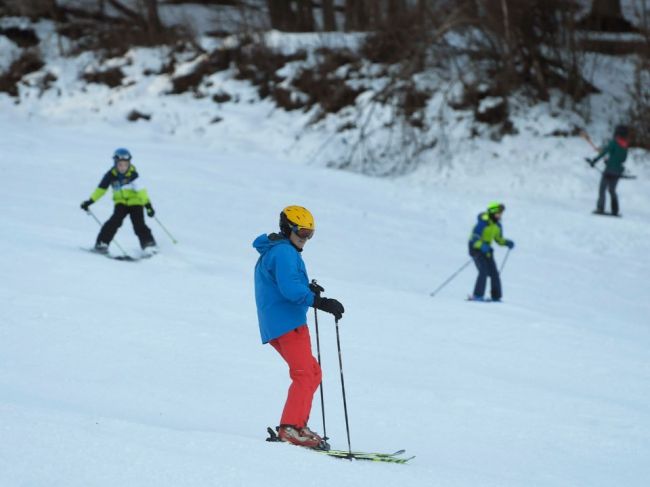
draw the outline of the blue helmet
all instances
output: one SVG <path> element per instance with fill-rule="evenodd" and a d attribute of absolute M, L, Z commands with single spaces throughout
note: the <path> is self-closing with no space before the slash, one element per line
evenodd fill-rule
<path fill-rule="evenodd" d="M 114 151 L 113 158 L 114 162 L 116 163 L 120 160 L 124 160 L 131 161 L 132 157 L 132 156 L 128 149 L 124 148 L 119 148 Z"/>

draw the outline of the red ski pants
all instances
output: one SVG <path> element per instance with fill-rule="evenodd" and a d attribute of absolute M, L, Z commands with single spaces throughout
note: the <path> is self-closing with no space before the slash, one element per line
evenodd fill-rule
<path fill-rule="evenodd" d="M 280 424 L 288 424 L 301 428 L 307 425 L 312 405 L 313 396 L 321 381 L 322 374 L 321 369 L 317 361 L 312 355 L 310 335 L 307 325 L 303 325 L 269 342 L 279 353 L 289 366 L 290 377 L 292 381 L 282 415 Z"/>

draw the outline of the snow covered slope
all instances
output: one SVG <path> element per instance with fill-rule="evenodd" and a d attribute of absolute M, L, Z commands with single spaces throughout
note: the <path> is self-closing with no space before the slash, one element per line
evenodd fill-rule
<path fill-rule="evenodd" d="M 522 108 L 512 116 L 519 133 L 498 143 L 482 138 L 466 139 L 466 126 L 448 126 L 430 160 L 413 173 L 398 179 L 375 179 L 318 167 L 314 160 L 329 135 L 325 125 L 303 131 L 308 114 L 286 113 L 259 99 L 253 89 L 221 72 L 210 79 L 214 87 L 236 95 L 241 102 L 217 105 L 208 98 L 195 100 L 192 95 L 166 96 L 170 80 L 142 74 L 145 68 L 157 71 L 162 59 L 152 50 L 130 50 L 124 86 L 116 89 L 79 82 L 79 73 L 97 63 L 90 55 L 58 59 L 51 25 L 44 23 L 43 50 L 57 79 L 52 89 L 39 93 L 38 72 L 22 90 L 20 102 L 0 94 L 0 172 L 3 181 L 0 220 L 0 486 L 112 487 L 119 486 L 359 486 L 645 486 L 650 475 L 650 327 L 647 277 L 650 273 L 650 171 L 646 154 L 633 150 L 627 167 L 639 178 L 619 183 L 623 219 L 592 216 L 599 175 L 582 161 L 591 151 L 581 138 L 547 136 L 583 122 L 547 105 Z M 253 295 L 254 237 L 276 229 L 279 211 L 290 203 L 307 206 L 317 218 L 317 232 L 303 253 L 310 274 L 346 306 L 341 335 L 353 449 L 387 451 L 403 448 L 418 457 L 406 466 L 345 462 L 289 446 L 264 443 L 265 428 L 278 422 L 289 380 L 285 366 L 272 348 L 260 346 Z M 147 185 L 158 216 L 180 242 L 174 246 L 154 220 L 147 219 L 162 250 L 156 258 L 134 263 L 114 261 L 82 251 L 93 244 L 99 226 L 79 208 L 109 167 L 113 149 L 128 146 Z M 470 266 L 432 300 L 428 294 L 468 260 L 466 242 L 478 212 L 494 198 L 506 202 L 505 235 L 517 242 L 503 273 L 505 298 L 501 305 L 466 303 L 476 273 Z M 323 314 L 320 323 L 328 433 L 335 449 L 347 447 L 333 321 Z M 596 76 L 607 90 L 591 98 L 594 138 L 604 138 L 619 115 L 626 84 L 607 71 L 630 72 L 631 62 L 622 60 L 616 71 L 603 61 Z M 129 222 L 125 222 L 116 239 L 131 254 L 139 250 Z M 126 124 L 124 115 L 134 108 L 154 114 L 150 123 Z M 109 195 L 90 208 L 104 221 L 113 209 Z M 2 40 L 0 68 L 18 55 Z M 319 399 L 316 395 L 311 426 L 322 432 Z M 337 153 L 335 141 L 326 150 Z"/>
<path fill-rule="evenodd" d="M 598 175 L 575 162 L 585 150 L 579 139 L 535 139 L 529 147 L 513 146 L 511 158 L 480 165 L 468 161 L 442 174 L 425 172 L 392 182 L 286 162 L 280 151 L 268 149 L 268 132 L 255 133 L 256 117 L 241 117 L 245 144 L 222 137 L 206 147 L 136 125 L 57 123 L 6 109 L 0 115 L 0 167 L 3 174 L 0 315 L 0 486 L 274 486 L 295 485 L 642 486 L 648 481 L 650 457 L 648 252 L 650 211 L 648 173 L 639 165 L 640 180 L 621 182 L 623 220 L 591 216 Z M 408 466 L 354 463 L 323 457 L 294 447 L 263 442 L 266 426 L 277 424 L 288 383 L 286 368 L 271 348 L 259 345 L 251 277 L 256 256 L 250 244 L 256 235 L 274 230 L 281 207 L 299 203 L 313 210 L 319 228 L 303 254 L 311 275 L 346 306 L 341 333 L 353 449 L 388 451 L 403 447 L 418 457 Z M 99 227 L 77 207 L 95 187 L 117 146 L 130 147 L 159 216 L 180 241 L 175 247 L 152 220 L 148 220 L 163 251 L 153 259 L 134 263 L 115 262 L 80 250 L 92 244 Z M 496 306 L 463 302 L 471 288 L 475 271 L 468 269 L 432 300 L 428 293 L 466 261 L 466 239 L 477 213 L 493 198 L 506 201 L 505 233 L 517 243 L 504 272 L 505 302 Z M 333 322 L 322 315 L 321 334 L 328 433 L 335 448 L 346 447 Z M 116 238 L 131 253 L 138 245 L 127 222 Z M 112 211 L 109 196 L 91 208 L 104 220 Z M 322 431 L 317 395 L 311 425 Z"/>

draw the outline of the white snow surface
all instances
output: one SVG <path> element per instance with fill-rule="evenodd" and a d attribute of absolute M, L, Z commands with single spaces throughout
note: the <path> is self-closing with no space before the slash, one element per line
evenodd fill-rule
<path fill-rule="evenodd" d="M 214 78 L 250 103 L 196 106 L 189 96 L 161 97 L 157 78 L 127 91 L 96 86 L 75 94 L 74 58 L 57 73 L 62 93 L 23 98 L 20 105 L 0 94 L 0 169 L 3 174 L 0 251 L 0 486 L 285 486 L 289 484 L 312 486 L 645 486 L 650 475 L 650 328 L 647 277 L 650 273 L 650 171 L 643 152 L 633 151 L 628 167 L 639 179 L 619 183 L 623 219 L 592 216 L 599 175 L 581 160 L 592 154 L 583 139 L 546 137 L 561 122 L 544 106 L 534 107 L 515 120 L 522 133 L 497 142 L 481 139 L 449 140 L 451 159 L 426 165 L 402 179 L 375 179 L 312 165 L 307 155 L 317 151 L 328 133 L 313 132 L 297 151 L 293 144 L 306 116 L 274 110 L 269 103 L 257 101 L 241 84 Z M 303 253 L 310 274 L 347 307 L 339 328 L 353 450 L 390 451 L 403 448 L 417 457 L 407 465 L 341 461 L 287 445 L 265 443 L 266 427 L 278 424 L 289 381 L 286 366 L 272 348 L 260 344 L 253 293 L 254 237 L 276 230 L 279 211 L 288 204 L 302 204 L 314 212 L 318 230 Z M 113 149 L 128 146 L 146 182 L 159 219 L 180 242 L 174 246 L 154 220 L 148 219 L 162 253 L 134 264 L 111 260 L 82 251 L 93 244 L 99 226 L 79 209 L 109 166 Z M 470 266 L 433 299 L 428 294 L 468 260 L 466 242 L 477 214 L 493 199 L 505 201 L 504 234 L 516 242 L 503 273 L 503 304 L 466 303 L 476 272 Z M 334 448 L 347 448 L 333 319 L 321 313 L 319 321 L 328 435 Z M 164 118 L 129 125 L 122 115 L 134 100 L 143 109 L 169 105 Z M 125 222 L 116 239 L 129 253 L 139 252 L 130 224 Z M 90 208 L 103 221 L 111 214 L 110 195 Z M 316 394 L 310 426 L 321 433 L 320 400 Z M 202 132 L 195 127 L 218 113 L 226 120 Z M 607 136 L 607 125 L 594 126 L 596 137 Z M 150 55 L 134 49 L 135 62 Z"/>

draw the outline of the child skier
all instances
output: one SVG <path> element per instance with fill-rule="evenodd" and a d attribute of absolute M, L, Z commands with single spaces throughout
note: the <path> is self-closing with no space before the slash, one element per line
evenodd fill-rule
<path fill-rule="evenodd" d="M 594 167 L 597 161 L 606 155 L 605 164 L 605 169 L 602 173 L 599 189 L 599 193 L 595 213 L 598 214 L 605 214 L 605 192 L 608 191 L 610 195 L 611 205 L 611 214 L 615 216 L 619 216 L 619 204 L 616 189 L 618 182 L 624 171 L 624 163 L 627 157 L 629 142 L 628 138 L 629 132 L 627 126 L 620 125 L 615 128 L 614 136 L 595 158 L 591 159 L 587 159 L 590 165 Z"/>
<path fill-rule="evenodd" d="M 153 217 L 155 213 L 148 196 L 146 189 L 142 186 L 141 179 L 135 167 L 131 163 L 132 156 L 128 149 L 118 148 L 114 153 L 113 157 L 114 165 L 103 177 L 98 186 L 87 201 L 82 202 L 81 207 L 84 211 L 88 211 L 89 206 L 101 198 L 106 192 L 110 185 L 113 190 L 113 198 L 115 205 L 113 214 L 103 225 L 96 239 L 95 250 L 101 253 L 107 253 L 109 245 L 126 216 L 130 216 L 134 230 L 140 242 L 141 248 L 155 250 L 156 244 L 149 227 L 145 224 L 144 213 L 146 207 L 148 217 Z"/>
<path fill-rule="evenodd" d="M 291 382 L 278 430 L 278 437 L 283 441 L 310 448 L 329 449 L 326 443 L 320 436 L 309 429 L 307 425 L 311 409 L 313 396 L 321 381 L 321 368 L 312 354 L 309 330 L 307 326 L 307 311 L 310 306 L 332 314 L 339 320 L 344 312 L 344 307 L 339 301 L 320 296 L 319 290 L 310 287 L 307 271 L 301 255 L 305 244 L 313 236 L 315 229 L 314 217 L 307 209 L 299 206 L 288 206 L 280 213 L 280 233 L 263 234 L 256 238 L 253 245 L 260 255 L 255 267 L 255 296 L 262 344 L 270 343 L 288 364 Z"/>
<path fill-rule="evenodd" d="M 479 214 L 477 223 L 472 230 L 469 242 L 469 254 L 473 258 L 479 273 L 476 280 L 473 294 L 469 299 L 483 302 L 486 286 L 487 276 L 491 281 L 491 293 L 492 301 L 500 301 L 502 296 L 500 276 L 495 262 L 491 242 L 495 241 L 502 246 L 506 246 L 510 249 L 515 248 L 512 240 L 504 239 L 502 235 L 503 231 L 500 221 L 505 208 L 504 204 L 497 202 L 491 202 L 488 206 L 487 211 Z"/>

